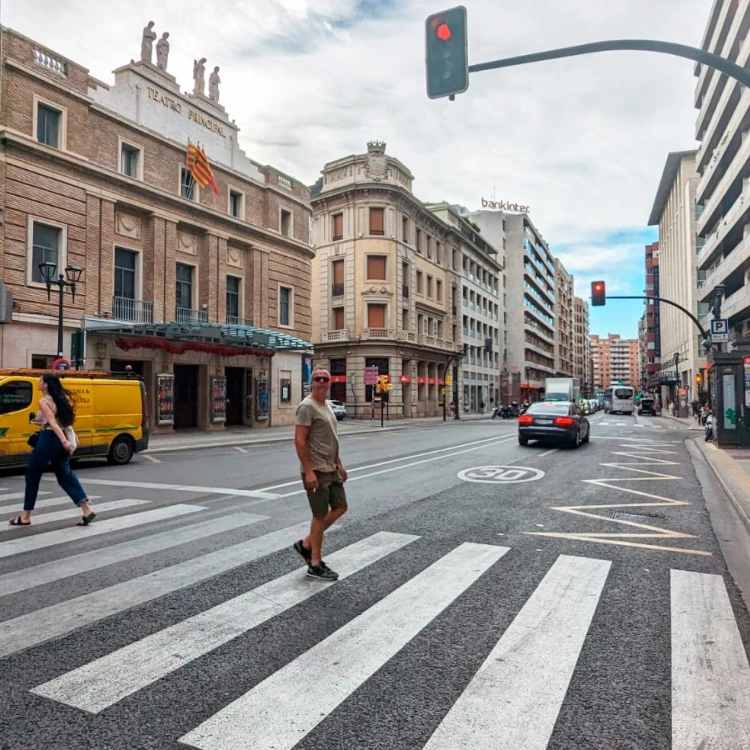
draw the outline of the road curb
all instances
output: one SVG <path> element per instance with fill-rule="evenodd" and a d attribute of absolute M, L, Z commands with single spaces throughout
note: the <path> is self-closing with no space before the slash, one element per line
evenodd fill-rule
<path fill-rule="evenodd" d="M 750 531 L 750 502 L 744 501 L 737 496 L 740 494 L 739 488 L 732 488 L 733 482 L 730 478 L 723 477 L 712 460 L 708 449 L 698 440 L 694 438 L 693 442 L 696 448 L 703 456 L 720 486 L 721 486 L 744 525 L 749 533 Z"/>

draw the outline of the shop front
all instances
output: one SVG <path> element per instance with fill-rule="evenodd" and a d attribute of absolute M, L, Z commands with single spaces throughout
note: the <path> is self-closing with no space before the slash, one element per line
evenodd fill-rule
<path fill-rule="evenodd" d="M 144 379 L 152 407 L 151 422 L 155 434 L 190 429 L 213 431 L 240 426 L 259 428 L 293 423 L 296 406 L 309 390 L 309 375 L 312 346 L 308 342 L 270 330 L 251 327 L 223 326 L 207 324 L 194 326 L 167 324 L 127 326 L 98 319 L 86 319 L 86 368 L 116 371 L 133 371 Z"/>

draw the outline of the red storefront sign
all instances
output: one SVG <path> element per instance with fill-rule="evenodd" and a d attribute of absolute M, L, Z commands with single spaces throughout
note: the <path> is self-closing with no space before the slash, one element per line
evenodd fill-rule
<path fill-rule="evenodd" d="M 331 383 L 346 383 L 346 375 L 332 375 L 331 378 Z"/>
<path fill-rule="evenodd" d="M 412 382 L 412 380 L 411 376 L 407 375 L 401 375 L 399 378 L 400 383 L 404 384 L 408 384 Z"/>
<path fill-rule="evenodd" d="M 418 380 L 418 384 L 425 384 L 427 383 L 427 379 L 424 377 L 418 377 L 417 382 Z"/>
<path fill-rule="evenodd" d="M 434 378 L 429 378 L 428 380 L 428 384 L 432 385 L 436 384 L 436 379 Z"/>

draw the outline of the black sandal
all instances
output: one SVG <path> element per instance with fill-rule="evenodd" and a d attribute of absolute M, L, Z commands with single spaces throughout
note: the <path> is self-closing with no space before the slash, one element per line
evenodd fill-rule
<path fill-rule="evenodd" d="M 27 526 L 31 525 L 31 520 L 23 522 L 21 514 L 19 516 L 9 521 L 9 524 L 15 526 Z"/>
<path fill-rule="evenodd" d="M 83 516 L 82 520 L 76 526 L 86 526 L 90 524 L 96 518 L 96 513 L 92 512 L 87 516 Z"/>

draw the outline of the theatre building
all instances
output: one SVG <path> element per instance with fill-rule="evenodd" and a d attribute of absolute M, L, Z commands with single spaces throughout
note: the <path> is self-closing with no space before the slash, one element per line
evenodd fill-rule
<path fill-rule="evenodd" d="M 47 287 L 47 278 L 78 281 L 63 288 L 63 355 L 77 369 L 125 370 L 128 366 L 147 381 L 155 433 L 184 428 L 221 429 L 229 425 L 267 426 L 293 423 L 295 407 L 308 388 L 311 357 L 311 211 L 309 189 L 287 175 L 251 160 L 238 145 L 238 128 L 220 103 L 219 69 L 202 58 L 194 62 L 192 92 L 186 94 L 169 67 L 168 33 L 157 42 L 152 23 L 144 29 L 139 58 L 115 70 L 112 84 L 94 79 L 87 69 L 12 30 L 2 29 L 0 92 L 0 367 L 49 367 L 58 356 L 59 286 Z M 199 144 L 213 174 L 213 185 L 187 163 L 188 143 Z"/>

